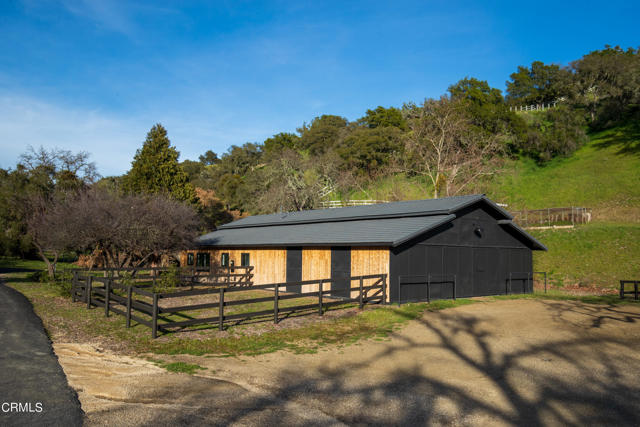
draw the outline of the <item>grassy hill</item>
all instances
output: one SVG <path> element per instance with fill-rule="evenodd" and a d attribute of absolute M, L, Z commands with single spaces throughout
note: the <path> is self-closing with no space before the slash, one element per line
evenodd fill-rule
<path fill-rule="evenodd" d="M 633 124 L 590 135 L 590 141 L 569 157 L 556 159 L 542 166 L 527 158 L 507 161 L 500 174 L 481 184 L 474 191 L 486 193 L 491 199 L 508 204 L 510 210 L 577 206 L 593 208 L 593 222 L 570 230 L 530 231 L 549 247 L 549 252 L 534 254 L 535 270 L 552 272 L 556 282 L 616 287 L 619 279 L 640 279 L 640 124 Z M 380 180 L 371 188 L 349 194 L 350 199 L 364 198 L 384 200 L 431 198 L 431 190 L 428 184 L 418 179 L 409 179 L 399 175 Z"/>
<path fill-rule="evenodd" d="M 485 191 L 491 198 L 508 203 L 510 207 L 531 209 L 552 207 L 571 206 L 591 207 L 595 209 L 594 215 L 597 219 L 607 221 L 616 220 L 634 222 L 640 222 L 640 132 L 635 130 L 630 126 L 618 128 L 591 135 L 590 141 L 570 157 L 556 159 L 541 167 L 528 158 L 510 162 L 505 167 L 503 173 L 487 184 Z"/>

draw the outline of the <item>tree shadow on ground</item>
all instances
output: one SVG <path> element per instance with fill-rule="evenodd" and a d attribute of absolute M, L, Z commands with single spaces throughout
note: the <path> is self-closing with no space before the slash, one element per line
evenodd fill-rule
<path fill-rule="evenodd" d="M 602 149 L 610 147 L 617 147 L 617 154 L 622 155 L 630 154 L 640 156 L 640 121 L 635 121 L 625 126 L 611 130 L 601 137 L 599 137 L 599 141 L 593 145 L 597 148 Z"/>
<path fill-rule="evenodd" d="M 638 425 L 640 421 L 640 384 L 635 373 L 640 369 L 640 332 L 635 330 L 635 340 L 602 333 L 602 327 L 624 327 L 640 320 L 640 313 L 626 308 L 575 303 L 543 301 L 543 308 L 552 318 L 547 339 L 527 339 L 526 330 L 508 331 L 512 324 L 490 325 L 492 321 L 500 322 L 500 317 L 481 316 L 453 310 L 429 313 L 417 321 L 419 326 L 410 334 L 395 332 L 393 340 L 376 351 L 360 352 L 357 346 L 345 348 L 354 357 L 309 371 L 302 366 L 285 366 L 267 387 L 267 393 L 246 395 L 227 406 L 203 404 L 203 395 L 189 396 L 184 406 L 201 408 L 189 416 L 177 411 L 172 415 L 165 413 L 144 423 L 157 425 L 237 423 L 329 425 L 334 423 L 379 425 L 451 424 L 564 425 Z M 289 404 L 330 416 L 312 421 Z"/>

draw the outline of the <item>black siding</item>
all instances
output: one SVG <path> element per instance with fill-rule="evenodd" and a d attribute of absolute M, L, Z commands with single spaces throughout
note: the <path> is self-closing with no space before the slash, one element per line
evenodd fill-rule
<path fill-rule="evenodd" d="M 452 285 L 448 282 L 438 284 L 438 280 L 448 280 L 456 278 L 456 297 L 464 297 L 505 294 L 511 273 L 511 293 L 531 292 L 531 282 L 522 278 L 532 271 L 532 251 L 522 237 L 496 222 L 503 217 L 487 205 L 477 206 L 459 211 L 453 221 L 414 239 L 396 248 L 391 248 L 390 259 L 390 301 L 400 301 L 425 300 L 427 296 L 426 283 L 430 274 L 432 279 L 430 297 L 435 299 L 452 297 Z M 403 282 L 412 283 L 401 286 L 399 280 L 402 275 Z"/>
<path fill-rule="evenodd" d="M 287 247 L 286 262 L 286 282 L 298 282 L 302 281 L 302 247 Z M 300 292 L 301 288 L 298 286 L 287 286 L 286 289 L 289 292 Z"/>
<path fill-rule="evenodd" d="M 331 247 L 331 276 L 332 280 L 331 287 L 331 296 L 336 297 L 348 298 L 349 296 L 350 281 L 351 273 L 351 247 Z"/>

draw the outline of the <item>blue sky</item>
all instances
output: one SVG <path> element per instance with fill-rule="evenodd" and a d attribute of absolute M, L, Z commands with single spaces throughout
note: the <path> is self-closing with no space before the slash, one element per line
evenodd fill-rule
<path fill-rule="evenodd" d="M 0 167 L 13 167 L 28 145 L 90 151 L 102 175 L 120 174 L 128 171 L 133 156 L 152 124 L 162 122 L 182 157 L 194 159 L 209 148 L 221 154 L 231 145 L 260 141 L 280 131 L 294 132 L 297 127 L 321 114 L 338 114 L 353 121 L 375 106 L 400 106 L 405 102 L 440 96 L 449 85 L 466 76 L 478 77 L 501 89 L 515 67 L 537 61 L 565 64 L 607 44 L 638 47 L 640 40 L 637 19 L 640 14 L 640 3 L 629 1 L 587 2 L 533 1 L 529 2 L 385 1 L 312 1 L 268 2 L 216 1 L 186 2 L 86 0 L 71 1 L 5 0 L 0 5 Z"/>

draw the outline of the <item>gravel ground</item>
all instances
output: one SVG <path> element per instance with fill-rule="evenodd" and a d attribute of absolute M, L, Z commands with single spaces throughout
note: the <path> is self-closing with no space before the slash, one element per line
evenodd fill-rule
<path fill-rule="evenodd" d="M 103 352 L 89 345 L 57 344 L 55 349 L 72 386 L 77 390 L 90 425 L 151 425 L 210 424 L 260 425 L 282 424 L 329 425 L 345 424 L 404 425 L 448 424 L 479 425 L 640 425 L 640 306 L 592 305 L 568 301 L 512 300 L 468 305 L 426 314 L 385 340 L 369 340 L 349 346 L 325 348 L 316 354 L 273 353 L 254 357 L 214 358 L 181 355 L 171 358 L 207 367 L 193 376 L 169 373 L 146 361 L 126 358 Z"/>

